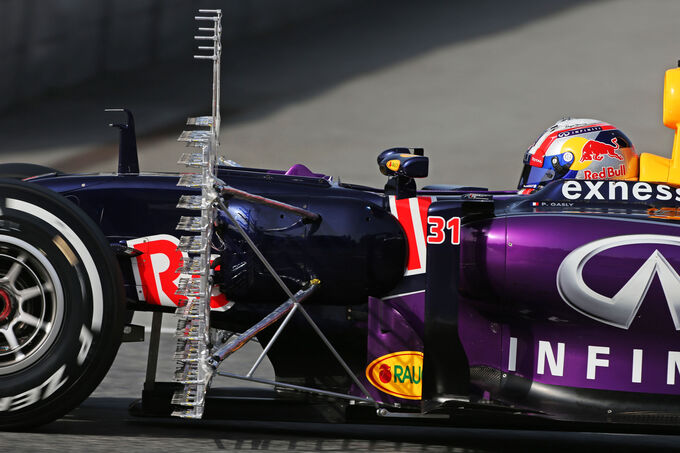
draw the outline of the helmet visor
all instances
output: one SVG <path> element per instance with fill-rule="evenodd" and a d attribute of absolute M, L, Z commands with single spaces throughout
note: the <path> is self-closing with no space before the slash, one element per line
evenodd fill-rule
<path fill-rule="evenodd" d="M 532 166 L 529 164 L 525 164 L 522 172 L 518 186 L 518 189 L 531 188 L 535 188 L 547 182 L 552 181 L 555 177 L 555 171 L 551 168 L 545 168 Z"/>

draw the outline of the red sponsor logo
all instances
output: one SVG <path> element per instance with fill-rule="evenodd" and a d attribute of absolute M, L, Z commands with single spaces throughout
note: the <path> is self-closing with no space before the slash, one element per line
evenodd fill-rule
<path fill-rule="evenodd" d="M 580 162 L 591 161 L 600 161 L 606 156 L 614 158 L 618 160 L 624 160 L 623 156 L 618 153 L 619 145 L 617 142 L 617 138 L 612 138 L 611 140 L 612 146 L 595 140 L 588 140 L 582 150 Z"/>
<path fill-rule="evenodd" d="M 543 159 L 536 157 L 535 153 L 534 155 L 531 156 L 530 160 L 530 164 L 531 166 L 542 167 L 543 163 Z"/>
<path fill-rule="evenodd" d="M 606 179 L 610 179 L 624 176 L 626 173 L 626 168 L 623 163 L 619 168 L 607 167 L 602 168 L 599 172 L 584 170 L 584 178 L 590 180 Z"/>
<path fill-rule="evenodd" d="M 187 256 L 177 249 L 178 239 L 170 235 L 156 235 L 127 241 L 129 247 L 139 250 L 142 254 L 132 259 L 133 271 L 137 286 L 139 299 L 151 304 L 171 306 L 176 306 L 187 297 L 175 294 L 180 277 L 192 277 L 187 274 L 180 274 L 176 272 Z M 227 307 L 228 301 L 223 294 L 214 292 L 210 302 L 213 309 Z"/>

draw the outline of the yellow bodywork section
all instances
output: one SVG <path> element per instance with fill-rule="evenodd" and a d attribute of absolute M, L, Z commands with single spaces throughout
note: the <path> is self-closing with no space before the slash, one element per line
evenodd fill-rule
<path fill-rule="evenodd" d="M 663 115 L 663 122 L 665 126 L 675 130 L 675 136 L 671 158 L 669 159 L 659 156 L 647 153 L 640 154 L 640 181 L 668 184 L 674 186 L 680 186 L 680 134 L 678 130 L 680 123 L 680 68 L 666 70 L 664 88 Z"/>

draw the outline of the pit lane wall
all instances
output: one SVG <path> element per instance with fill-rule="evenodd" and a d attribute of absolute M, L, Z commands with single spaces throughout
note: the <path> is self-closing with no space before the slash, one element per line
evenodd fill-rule
<path fill-rule="evenodd" d="M 198 8 L 221 8 L 224 14 L 223 25 L 223 40 L 227 41 L 263 33 L 345 6 L 355 0 L 328 0 L 318 1 L 296 0 L 28 0 L 0 0 L 0 110 L 34 97 L 70 86 L 109 72 L 129 70 L 153 63 L 191 55 L 195 42 L 192 38 L 196 25 L 193 18 Z"/>

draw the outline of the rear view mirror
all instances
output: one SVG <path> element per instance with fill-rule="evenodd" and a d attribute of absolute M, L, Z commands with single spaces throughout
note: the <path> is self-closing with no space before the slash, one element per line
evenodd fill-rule
<path fill-rule="evenodd" d="M 377 158 L 379 168 L 382 174 L 388 176 L 388 180 L 385 186 L 385 195 L 394 195 L 398 199 L 415 197 L 417 193 L 414 178 L 422 178 L 428 175 L 429 162 L 428 158 L 424 156 L 424 150 L 421 148 L 412 148 L 414 149 L 399 147 L 401 148 L 393 148 L 383 151 Z"/>
<path fill-rule="evenodd" d="M 423 155 L 424 153 L 423 148 L 415 148 L 412 150 L 408 148 L 392 148 L 382 152 L 377 159 L 381 173 L 387 176 L 402 176 L 410 178 L 422 178 L 428 176 L 429 164 L 429 159 Z"/>

